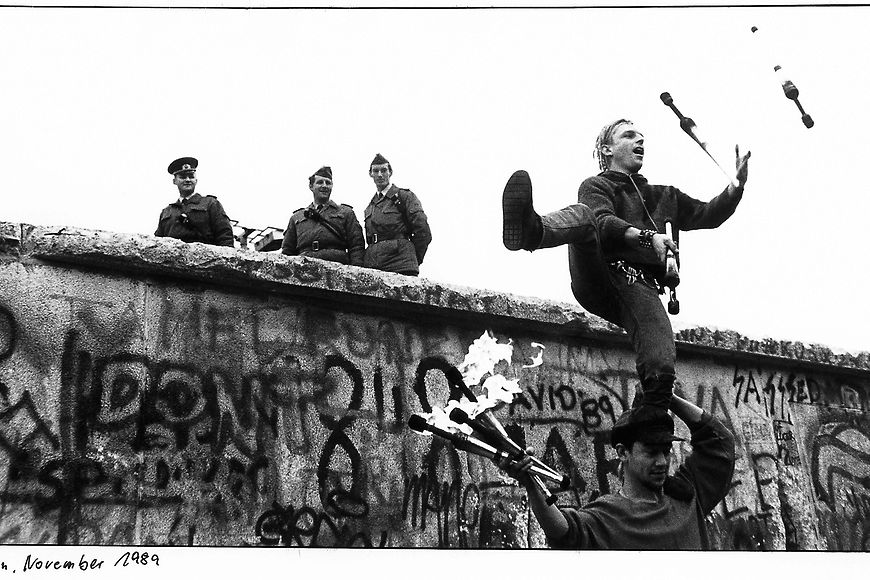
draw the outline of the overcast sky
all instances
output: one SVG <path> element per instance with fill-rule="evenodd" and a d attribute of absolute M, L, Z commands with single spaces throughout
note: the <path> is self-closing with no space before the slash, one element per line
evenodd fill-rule
<path fill-rule="evenodd" d="M 421 273 L 427 279 L 571 302 L 566 248 L 510 253 L 501 244 L 500 192 L 516 168 L 531 173 L 537 209 L 547 212 L 575 202 L 580 181 L 599 171 L 591 152 L 599 128 L 617 117 L 631 118 L 646 136 L 645 174 L 653 183 L 670 184 L 706 201 L 727 185 L 724 175 L 680 129 L 676 117 L 658 98 L 668 90 L 683 113 L 694 118 L 723 164 L 732 165 L 734 143 L 752 151 L 748 186 L 736 214 L 719 229 L 682 235 L 681 314 L 673 320 L 677 328 L 699 325 L 735 330 L 750 336 L 819 343 L 850 351 L 869 350 L 868 261 L 870 201 L 864 171 L 870 151 L 866 36 L 870 7 L 764 8 L 391 10 L 269 10 L 0 8 L 0 187 L 5 205 L 0 220 L 153 234 L 160 210 L 178 195 L 165 168 L 173 158 L 190 155 L 200 159 L 198 192 L 216 195 L 232 217 L 248 227 L 285 226 L 292 211 L 311 202 L 306 178 L 324 163 L 334 168 L 333 200 L 353 205 L 359 218 L 374 190 L 366 170 L 377 151 L 392 161 L 394 184 L 414 190 L 427 212 L 434 238 Z M 780 63 L 800 89 L 800 100 L 817 124 L 805 129 L 795 104 L 784 97 L 772 65 Z"/>

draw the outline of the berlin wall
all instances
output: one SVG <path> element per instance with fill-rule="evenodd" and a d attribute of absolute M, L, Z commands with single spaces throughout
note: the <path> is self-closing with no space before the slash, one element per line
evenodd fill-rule
<path fill-rule="evenodd" d="M 513 436 L 571 478 L 571 488 L 558 493 L 558 505 L 576 506 L 617 488 L 615 452 L 608 445 L 609 430 L 638 388 L 633 355 L 623 333 L 574 306 L 449 285 L 303 258 L 249 252 L 137 235 L 0 223 L 0 543 L 263 546 L 521 548 L 547 545 L 521 490 L 486 460 L 459 452 L 443 441 L 407 429 L 410 414 L 430 411 L 467 390 L 457 369 L 474 341 L 487 331 L 513 348 L 512 360 L 498 371 L 518 379 L 523 394 L 496 412 Z M 870 354 L 836 355 L 824 347 L 772 340 L 752 341 L 735 333 L 698 328 L 678 334 L 678 392 L 721 419 L 736 435 L 738 457 L 729 494 L 707 519 L 715 548 L 745 550 L 868 550 L 870 532 Z M 675 452 L 677 463 L 691 450 L 682 442 Z M 542 354 L 539 367 L 527 363 Z"/>

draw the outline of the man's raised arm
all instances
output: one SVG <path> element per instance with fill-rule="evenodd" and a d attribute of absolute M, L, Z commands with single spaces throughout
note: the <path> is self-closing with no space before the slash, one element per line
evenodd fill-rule
<path fill-rule="evenodd" d="M 499 468 L 521 483 L 526 489 L 532 510 L 538 522 L 548 538 L 555 539 L 563 538 L 569 530 L 569 524 L 563 513 L 554 505 L 548 505 L 542 491 L 531 479 L 529 475 L 529 468 L 532 464 L 532 458 L 528 455 L 512 465 L 509 460 L 503 460 L 498 463 Z"/>
<path fill-rule="evenodd" d="M 679 419 L 688 424 L 694 424 L 701 420 L 703 413 L 703 409 L 674 394 L 671 401 L 670 408 Z"/>

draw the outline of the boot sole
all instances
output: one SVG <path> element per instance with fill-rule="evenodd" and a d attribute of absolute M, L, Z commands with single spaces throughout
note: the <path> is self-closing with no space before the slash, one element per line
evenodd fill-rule
<path fill-rule="evenodd" d="M 532 207 L 532 187 L 529 175 L 526 171 L 520 170 L 514 173 L 508 181 L 504 189 L 502 202 L 503 216 L 503 244 L 509 250 L 514 251 L 523 249 L 523 225 L 525 213 Z"/>

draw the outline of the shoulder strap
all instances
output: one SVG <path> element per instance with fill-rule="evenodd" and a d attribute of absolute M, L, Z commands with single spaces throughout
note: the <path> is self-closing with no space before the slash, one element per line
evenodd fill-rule
<path fill-rule="evenodd" d="M 397 191 L 394 197 L 387 197 L 399 211 L 401 213 L 403 221 L 407 230 L 408 230 L 409 235 L 413 233 L 413 229 L 408 219 L 406 203 L 398 196 L 401 191 L 409 191 L 398 187 L 399 186 L 395 186 Z"/>
<path fill-rule="evenodd" d="M 333 225 L 323 218 L 323 216 L 315 209 L 309 208 L 305 210 L 304 216 L 320 223 L 337 237 L 343 244 L 348 245 L 345 236 Z"/>
<path fill-rule="evenodd" d="M 205 242 L 210 244 L 214 241 L 213 236 L 210 231 L 208 234 L 204 232 L 188 217 L 188 221 L 184 224 L 197 233 Z"/>

